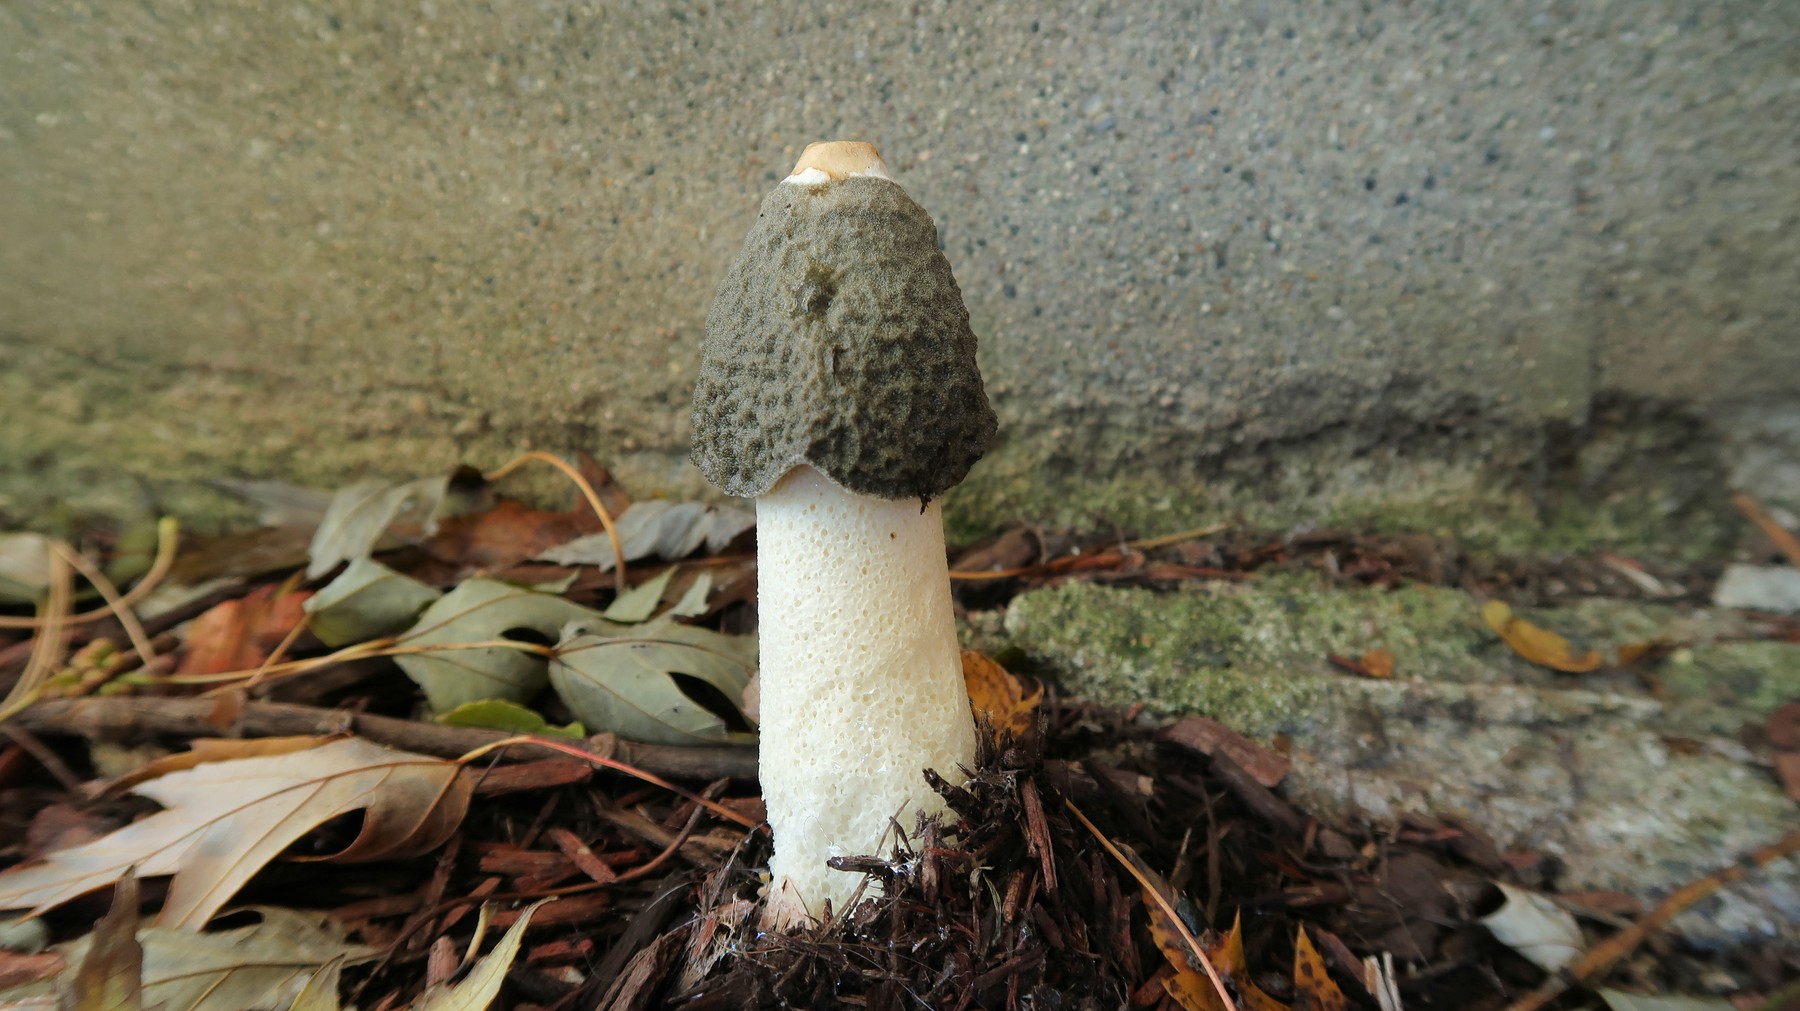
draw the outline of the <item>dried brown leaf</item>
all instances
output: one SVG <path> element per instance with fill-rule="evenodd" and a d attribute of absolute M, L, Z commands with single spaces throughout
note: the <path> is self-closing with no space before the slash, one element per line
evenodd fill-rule
<path fill-rule="evenodd" d="M 1390 679 L 1394 676 L 1395 660 L 1393 653 L 1385 648 L 1380 648 L 1364 653 L 1359 661 L 1369 677 L 1377 679 Z"/>
<path fill-rule="evenodd" d="M 1035 710 L 1044 697 L 1044 688 L 1040 684 L 1028 695 L 1021 680 L 1005 670 L 1001 665 L 976 650 L 963 650 L 961 655 L 964 677 L 976 716 L 987 719 L 1001 739 L 1021 736 L 1031 729 Z"/>
<path fill-rule="evenodd" d="M 1800 802 L 1800 753 L 1792 752 L 1781 752 L 1774 755 L 1774 766 L 1777 777 L 1787 795 L 1796 802 Z"/>
<path fill-rule="evenodd" d="M 244 597 L 223 602 L 200 615 L 188 629 L 183 656 L 177 672 L 182 675 L 207 675 L 254 668 L 263 663 L 284 638 L 305 618 L 304 606 L 311 592 L 282 592 L 278 586 L 260 587 Z"/>
<path fill-rule="evenodd" d="M 118 882 L 109 912 L 96 924 L 86 953 L 68 979 L 68 992 L 62 1006 L 68 1011 L 140 1011 L 143 1007 L 143 974 L 144 952 L 136 937 L 138 920 L 139 890 L 136 877 L 129 872 Z"/>
<path fill-rule="evenodd" d="M 1542 628 L 1514 616 L 1510 607 L 1502 601 L 1490 600 L 1483 606 L 1483 617 L 1490 628 L 1518 654 L 1529 661 L 1568 673 L 1586 673 L 1597 669 L 1605 662 L 1597 651 L 1590 650 L 1577 655 L 1571 643 L 1561 635 Z"/>
<path fill-rule="evenodd" d="M 1769 715 L 1766 726 L 1766 731 L 1769 742 L 1775 749 L 1789 751 L 1800 751 L 1800 702 L 1789 702 L 1774 709 Z"/>
<path fill-rule="evenodd" d="M 137 785 L 133 791 L 161 803 L 165 809 L 95 841 L 51 854 L 45 861 L 0 872 L 0 908 L 28 908 L 37 913 L 114 882 L 133 866 L 141 876 L 174 875 L 158 926 L 199 930 L 250 877 L 314 827 L 339 814 L 367 809 L 361 833 L 345 850 L 323 859 L 363 861 L 415 855 L 437 847 L 460 822 L 471 792 L 456 763 L 387 749 L 353 737 L 297 753 L 211 762 Z"/>

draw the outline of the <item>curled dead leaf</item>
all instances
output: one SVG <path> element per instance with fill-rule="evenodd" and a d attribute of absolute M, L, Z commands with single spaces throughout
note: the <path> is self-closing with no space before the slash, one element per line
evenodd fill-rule
<path fill-rule="evenodd" d="M 321 858 L 353 862 L 414 856 L 435 849 L 459 825 L 471 795 L 470 786 L 457 763 L 388 749 L 354 737 L 291 753 L 208 762 L 135 785 L 132 791 L 160 803 L 165 809 L 90 842 L 51 853 L 45 860 L 0 872 L 0 908 L 42 911 L 111 884 L 131 869 L 143 876 L 174 875 L 158 926 L 198 930 L 258 871 L 312 829 L 344 812 L 366 811 L 362 831 L 343 851 Z"/>
<path fill-rule="evenodd" d="M 1514 616 L 1510 607 L 1502 601 L 1490 600 L 1483 606 L 1483 617 L 1489 627 L 1519 655 L 1529 661 L 1568 673 L 1586 673 L 1597 669 L 1605 662 L 1597 650 L 1576 654 L 1573 645 L 1564 637 Z"/>
<path fill-rule="evenodd" d="M 1043 698 L 1045 688 L 1040 684 L 1028 695 L 1021 680 L 1004 669 L 1001 665 L 978 651 L 964 649 L 961 654 L 963 671 L 972 706 L 977 716 L 990 722 L 998 738 L 1017 737 L 1029 731 L 1033 722 L 1033 713 Z"/>

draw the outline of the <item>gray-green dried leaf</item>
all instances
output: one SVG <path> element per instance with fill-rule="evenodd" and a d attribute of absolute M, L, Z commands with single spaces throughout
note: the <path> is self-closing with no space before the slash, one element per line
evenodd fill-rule
<path fill-rule="evenodd" d="M 656 576 L 618 595 L 615 599 L 602 613 L 607 620 L 624 623 L 636 623 L 645 621 L 653 615 L 675 572 L 675 567 L 671 566 Z"/>
<path fill-rule="evenodd" d="M 308 578 L 318 578 L 340 563 L 370 555 L 390 526 L 404 518 L 427 528 L 449 488 L 450 475 L 395 482 L 378 479 L 362 479 L 341 489 L 334 495 L 309 547 Z"/>
<path fill-rule="evenodd" d="M 665 614 L 674 617 L 697 617 L 703 615 L 706 611 L 713 581 L 711 573 L 701 573 L 677 602 Z"/>
<path fill-rule="evenodd" d="M 1580 956 L 1583 946 L 1581 931 L 1573 915 L 1546 896 L 1503 883 L 1495 882 L 1506 898 L 1503 904 L 1493 912 L 1480 918 L 1480 922 L 1500 941 L 1547 972 L 1554 973 L 1566 967 Z"/>
<path fill-rule="evenodd" d="M 310 629 L 320 641 L 335 647 L 395 634 L 411 626 L 426 607 L 442 595 L 440 591 L 369 558 L 362 557 L 352 560 L 347 568 L 305 603 Z"/>
<path fill-rule="evenodd" d="M 34 602 L 43 597 L 49 585 L 50 540 L 42 535 L 29 532 L 0 534 L 0 600 L 24 603 Z"/>
<path fill-rule="evenodd" d="M 41 918 L 0 918 L 0 951 L 22 953 L 39 953 L 49 946 L 50 936 L 48 928 Z"/>
<path fill-rule="evenodd" d="M 1733 1011 L 1735 1005 L 1723 997 L 1695 997 L 1631 994 L 1621 991 L 1602 988 L 1596 991 L 1613 1011 Z"/>
<path fill-rule="evenodd" d="M 437 717 L 437 722 L 449 726 L 500 730 L 513 734 L 524 734 L 578 740 L 587 737 L 586 729 L 578 722 L 560 727 L 550 724 L 541 714 L 517 703 L 501 699 L 486 699 L 463 704 Z"/>
<path fill-rule="evenodd" d="M 313 974 L 288 1007 L 286 1011 L 342 1011 L 338 995 L 344 958 L 340 955 L 328 962 Z"/>
<path fill-rule="evenodd" d="M 598 617 L 598 613 L 554 595 L 494 580 L 470 579 L 432 604 L 402 638 L 402 645 L 446 647 L 434 651 L 395 657 L 404 672 L 425 691 L 432 713 L 441 714 L 469 702 L 497 698 L 525 704 L 547 684 L 547 658 L 533 652 L 501 646 L 460 649 L 459 644 L 494 642 L 527 629 L 548 642 L 555 642 L 568 622 Z"/>
<path fill-rule="evenodd" d="M 756 648 L 754 636 L 733 636 L 675 623 L 666 616 L 630 629 L 602 621 L 571 622 L 550 664 L 549 680 L 566 705 L 593 731 L 609 731 L 629 739 L 653 743 L 684 745 L 750 741 L 755 735 L 730 730 L 725 720 L 685 694 L 672 675 L 677 673 L 700 679 L 719 691 L 741 715 L 744 707 L 744 691 L 754 671 Z"/>
<path fill-rule="evenodd" d="M 427 991 L 408 1007 L 408 1011 L 483 1011 L 491 1006 L 498 995 L 507 973 L 517 956 L 527 926 L 532 916 L 547 900 L 542 900 L 523 911 L 492 951 L 477 962 L 461 982 L 453 986 L 440 986 Z"/>
<path fill-rule="evenodd" d="M 325 916 L 271 907 L 253 907 L 263 922 L 250 926 L 212 933 L 156 928 L 139 929 L 136 937 L 143 949 L 143 1000 L 146 1007 L 160 1006 L 165 1011 L 271 1011 L 288 1007 L 294 996 L 323 964 L 340 957 L 350 962 L 367 961 L 377 950 L 346 941 L 341 930 Z M 73 965 L 84 959 L 92 939 L 84 938 L 58 948 Z"/>
<path fill-rule="evenodd" d="M 704 545 L 709 553 L 721 552 L 735 537 L 754 526 L 754 515 L 732 507 L 695 502 L 673 503 L 657 499 L 633 503 L 617 518 L 616 525 L 627 562 L 652 557 L 674 560 L 685 557 Z M 610 538 L 603 533 L 581 537 L 538 555 L 538 559 L 565 565 L 595 565 L 605 572 L 616 564 Z"/>

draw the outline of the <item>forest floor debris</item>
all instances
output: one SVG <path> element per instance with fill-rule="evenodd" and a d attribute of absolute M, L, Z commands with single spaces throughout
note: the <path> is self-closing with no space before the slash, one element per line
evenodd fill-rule
<path fill-rule="evenodd" d="M 753 914 L 768 856 L 740 661 L 701 662 L 755 629 L 753 541 L 743 517 L 699 504 L 634 503 L 592 463 L 557 464 L 583 486 L 574 508 L 544 511 L 508 499 L 482 475 L 363 485 L 296 524 L 207 542 L 94 535 L 78 543 L 8 534 L 4 590 L 18 606 L 0 614 L 0 686 L 9 692 L 0 751 L 0 903 L 43 915 L 0 932 L 1 1006 L 54 1006 L 54 991 L 134 968 L 143 1006 L 226 1007 L 172 988 L 172 970 L 204 964 L 236 1008 L 415 1008 L 507 1006 L 516 1008 L 793 1007 L 1491 1008 L 1628 1006 L 1631 993 L 1690 993 L 1695 1007 L 1774 1008 L 1791 998 L 1800 952 L 1778 941 L 1702 950 L 1663 928 L 1725 884 L 1791 858 L 1800 834 L 1719 858 L 1658 907 L 1617 892 L 1560 893 L 1542 855 L 1501 847 L 1477 824 L 1416 810 L 1378 824 L 1301 808 L 1290 793 L 1297 756 L 1282 739 L 1221 720 L 1085 701 L 1019 672 L 1029 656 L 971 657 L 964 667 L 991 736 L 968 783 L 937 783 L 958 825 L 897 822 L 891 849 L 839 859 L 869 877 L 864 897 L 810 932 L 759 935 Z M 1466 550 L 1449 536 L 1254 530 L 1223 524 L 1164 537 L 1095 539 L 1022 527 L 955 553 L 959 606 L 979 630 L 1021 596 L 1079 583 L 1174 595 L 1265 580 L 1376 594 L 1417 586 L 1464 594 L 1493 637 L 1548 677 L 1650 678 L 1683 643 L 1649 637 L 1598 649 L 1577 628 L 1541 626 L 1513 611 L 1592 597 L 1682 608 L 1706 602 L 1719 569 L 1607 555 L 1509 560 Z M 672 692 L 693 710 L 658 727 L 613 727 L 604 706 L 573 708 L 569 671 L 609 690 Z M 1377 686 L 1414 677 L 1410 652 L 1348 637 L 1315 659 L 1346 682 Z M 1531 895 L 1571 967 L 1549 973 L 1508 930 L 1510 895 Z M 1772 780 L 1796 792 L 1789 705 L 1747 731 Z M 1736 631 L 1746 644 L 1800 643 L 1800 630 L 1781 616 L 1745 616 Z M 562 659 L 625 637 L 655 647 L 636 667 Z M 256 945 L 285 946 L 295 965 L 252 973 Z M 469 593 L 498 583 L 529 588 L 523 597 Z M 236 848 L 200 847 L 209 824 Z M 465 679 L 506 686 L 495 704 Z M 506 935 L 480 959 L 489 925 Z M 136 913 L 159 918 L 131 936 Z"/>

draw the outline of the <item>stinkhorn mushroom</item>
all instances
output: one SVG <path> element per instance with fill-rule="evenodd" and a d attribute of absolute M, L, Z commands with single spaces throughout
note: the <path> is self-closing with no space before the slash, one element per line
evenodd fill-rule
<path fill-rule="evenodd" d="M 943 810 L 922 774 L 927 767 L 955 782 L 974 760 L 975 731 L 954 628 L 939 497 L 958 482 L 994 441 L 997 425 L 976 364 L 976 338 L 931 217 L 892 180 L 877 150 L 865 143 L 831 142 L 809 145 L 792 173 L 764 199 L 756 222 L 718 289 L 707 318 L 693 411 L 693 457 L 710 480 L 728 493 L 757 500 L 760 722 L 759 774 L 775 845 L 765 921 L 782 928 L 822 914 L 827 900 L 840 912 L 860 878 L 826 866 L 832 856 L 879 853 L 894 824 L 911 825 L 917 813 Z"/>

